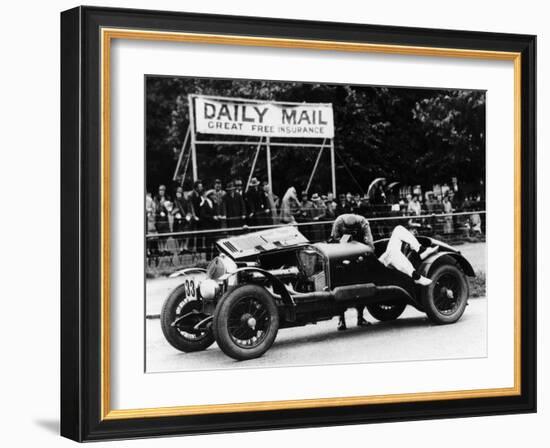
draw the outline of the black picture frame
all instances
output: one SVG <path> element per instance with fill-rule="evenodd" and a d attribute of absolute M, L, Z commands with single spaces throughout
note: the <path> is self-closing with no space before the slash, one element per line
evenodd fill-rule
<path fill-rule="evenodd" d="M 290 20 L 92 7 L 78 7 L 61 13 L 61 333 L 61 435 L 78 441 L 288 428 L 535 412 L 536 406 L 536 118 L 536 36 L 525 35 Z M 513 396 L 436 400 L 432 401 L 206 414 L 200 415 L 102 419 L 101 305 L 102 301 L 101 240 L 102 224 L 101 163 L 101 51 L 100 30 L 104 27 L 276 38 L 380 44 L 434 48 L 521 53 L 521 130 L 521 219 L 521 292 L 520 394 Z"/>

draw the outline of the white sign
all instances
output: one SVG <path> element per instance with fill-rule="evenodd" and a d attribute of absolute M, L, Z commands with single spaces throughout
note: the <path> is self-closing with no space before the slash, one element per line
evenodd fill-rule
<path fill-rule="evenodd" d="M 248 102 L 241 100 L 234 100 L 230 98 L 219 100 L 198 96 L 195 100 L 194 111 L 197 132 L 208 134 L 237 135 L 273 137 L 314 138 L 333 138 L 334 133 L 332 104 L 292 104 L 273 102 Z"/>

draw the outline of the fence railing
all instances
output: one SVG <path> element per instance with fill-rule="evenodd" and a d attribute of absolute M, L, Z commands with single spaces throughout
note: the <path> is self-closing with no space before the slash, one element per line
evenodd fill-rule
<path fill-rule="evenodd" d="M 146 233 L 147 270 L 151 273 L 159 273 L 168 272 L 178 269 L 205 264 L 217 254 L 216 243 L 219 239 L 256 231 L 279 227 L 284 224 L 276 225 L 248 226 L 163 233 Z M 466 241 L 484 241 L 485 235 L 486 211 L 471 211 L 443 214 L 428 214 L 416 216 L 389 216 L 368 218 L 374 240 L 389 237 L 395 225 L 403 225 L 417 235 L 430 236 L 454 244 Z M 334 220 L 324 220 L 322 221 L 299 222 L 294 224 L 285 224 L 296 226 L 312 242 L 326 241 L 330 236 Z"/>

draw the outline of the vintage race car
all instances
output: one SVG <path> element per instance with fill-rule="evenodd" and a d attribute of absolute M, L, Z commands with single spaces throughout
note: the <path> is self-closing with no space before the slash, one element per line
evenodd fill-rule
<path fill-rule="evenodd" d="M 310 243 L 295 227 L 285 226 L 220 240 L 216 243 L 221 253 L 204 269 L 185 269 L 171 276 L 181 276 L 182 282 L 166 299 L 161 312 L 161 325 L 163 333 L 169 343 L 178 350 L 189 352 L 205 350 L 215 341 L 225 354 L 237 360 L 246 360 L 261 356 L 273 345 L 279 329 L 300 326 L 331 319 L 351 307 L 365 306 L 373 317 L 381 321 L 397 320 L 408 304 L 425 313 L 436 324 L 455 323 L 463 315 L 469 296 L 469 284 L 466 276 L 475 276 L 471 265 L 457 250 L 440 241 L 425 237 L 418 238 L 422 245 L 438 245 L 440 250 L 415 265 L 418 272 L 433 280 L 432 284 L 426 287 L 417 286 L 410 277 L 379 262 L 378 258 L 385 250 L 388 239 L 375 241 L 375 251 L 360 242 Z M 409 251 L 405 244 L 402 250 L 407 256 Z"/>

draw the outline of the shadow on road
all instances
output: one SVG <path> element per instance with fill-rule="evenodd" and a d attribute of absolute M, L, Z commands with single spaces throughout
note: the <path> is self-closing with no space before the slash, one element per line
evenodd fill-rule
<path fill-rule="evenodd" d="M 388 322 L 375 322 L 371 325 L 366 327 L 358 327 L 353 324 L 348 326 L 348 329 L 344 331 L 337 331 L 336 324 L 336 320 L 334 320 L 334 326 L 333 330 L 329 330 L 312 335 L 296 336 L 286 339 L 281 339 L 280 336 L 284 335 L 285 329 L 280 330 L 280 335 L 277 339 L 276 344 L 277 347 L 283 347 L 288 345 L 297 346 L 304 343 L 309 343 L 324 342 L 334 340 L 352 340 L 358 338 L 363 337 L 367 334 L 375 335 L 380 335 L 386 332 L 393 332 L 400 329 L 430 326 L 431 325 L 426 317 L 413 317 L 415 318 L 400 319 Z"/>

